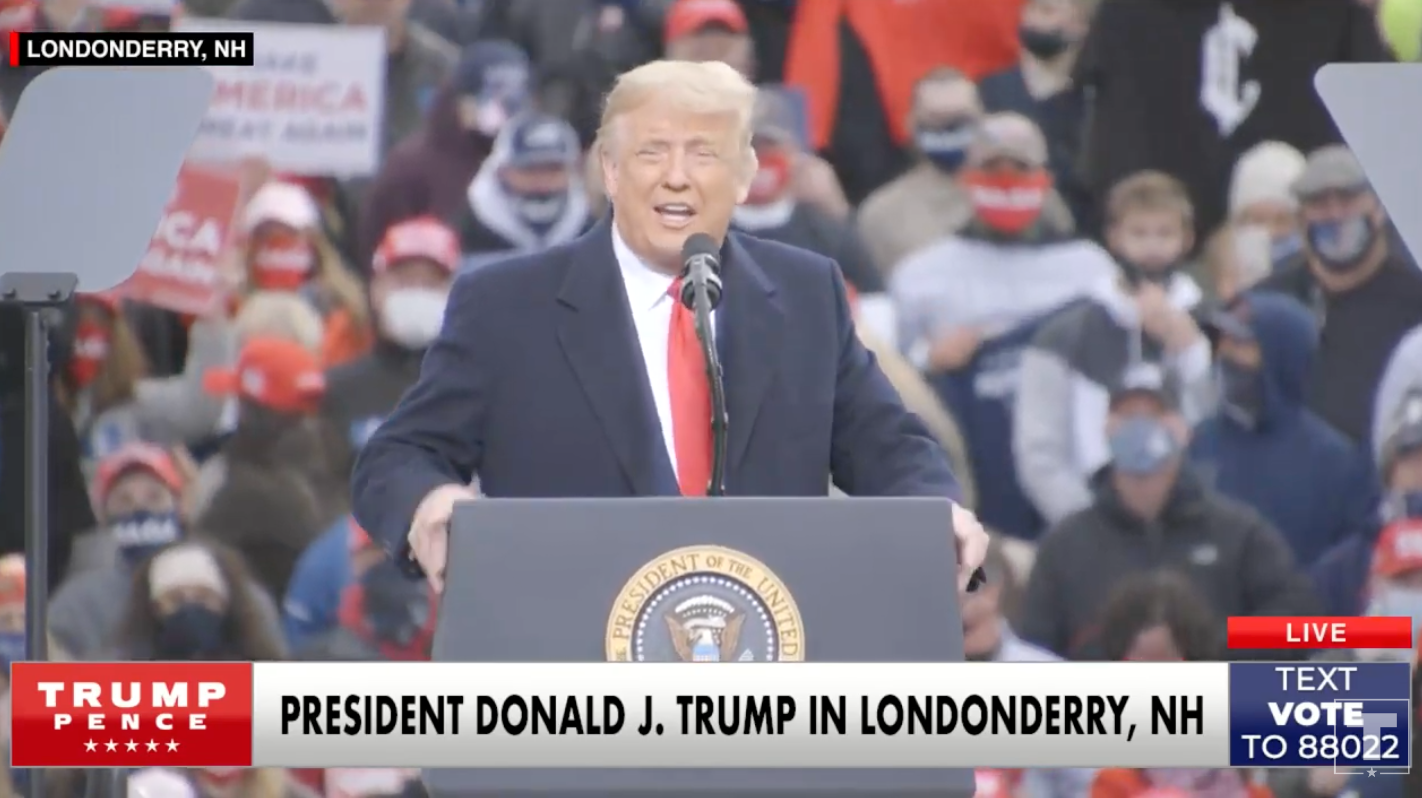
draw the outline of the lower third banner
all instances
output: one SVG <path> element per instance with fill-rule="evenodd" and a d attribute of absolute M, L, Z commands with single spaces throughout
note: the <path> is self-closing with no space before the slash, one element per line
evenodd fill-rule
<path fill-rule="evenodd" d="M 1410 665 L 1405 662 L 1373 663 L 1342 663 L 1236 664 L 1229 665 L 1230 761 L 1231 767 L 1329 767 L 1341 772 L 1403 773 L 1411 768 L 1410 717 Z"/>

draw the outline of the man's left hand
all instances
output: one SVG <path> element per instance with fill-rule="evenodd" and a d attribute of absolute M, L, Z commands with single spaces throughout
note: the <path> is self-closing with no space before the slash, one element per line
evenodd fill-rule
<path fill-rule="evenodd" d="M 952 513 L 952 519 L 959 570 L 959 590 L 966 590 L 975 570 L 982 565 L 986 557 L 989 543 L 988 533 L 972 512 L 954 502 Z"/>

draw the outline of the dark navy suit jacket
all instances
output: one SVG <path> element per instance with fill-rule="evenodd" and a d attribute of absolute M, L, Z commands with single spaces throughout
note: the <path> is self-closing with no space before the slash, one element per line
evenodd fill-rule
<path fill-rule="evenodd" d="M 416 507 L 431 490 L 447 483 L 468 484 L 477 473 L 483 493 L 493 497 L 625 497 L 679 494 L 663 441 L 607 220 L 571 243 L 460 275 L 452 290 L 442 331 L 425 356 L 419 379 L 360 452 L 353 477 L 354 514 L 363 527 L 401 561 L 407 558 L 406 536 Z M 940 447 L 902 401 L 855 333 L 842 276 L 833 261 L 799 249 L 732 232 L 722 250 L 723 299 L 716 318 L 728 407 L 726 494 L 734 496 L 825 496 L 829 477 L 849 495 L 958 497 L 958 487 Z"/>

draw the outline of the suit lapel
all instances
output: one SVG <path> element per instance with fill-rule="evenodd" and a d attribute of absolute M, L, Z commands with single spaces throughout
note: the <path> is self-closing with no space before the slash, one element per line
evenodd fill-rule
<path fill-rule="evenodd" d="M 602 426 L 613 452 L 637 495 L 658 495 L 666 493 L 657 474 L 670 469 L 648 386 L 648 379 L 612 245 L 609 221 L 605 219 L 582 238 L 572 254 L 558 297 L 561 308 L 558 337 L 567 359 Z"/>
<path fill-rule="evenodd" d="M 724 298 L 718 313 L 718 337 L 726 343 L 720 347 L 724 357 L 723 369 L 727 395 L 728 415 L 727 469 L 730 474 L 742 462 L 760 409 L 776 373 L 783 341 L 783 312 L 773 283 L 731 233 L 722 254 Z"/>

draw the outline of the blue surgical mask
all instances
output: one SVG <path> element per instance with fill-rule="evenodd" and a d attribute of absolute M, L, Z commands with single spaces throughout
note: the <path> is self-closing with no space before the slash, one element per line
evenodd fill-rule
<path fill-rule="evenodd" d="M 8 668 L 11 663 L 25 660 L 27 647 L 26 637 L 24 631 L 11 631 L 7 632 L 0 632 L 0 672 L 8 673 Z"/>
<path fill-rule="evenodd" d="M 1113 467 L 1119 472 L 1130 475 L 1141 476 L 1157 473 L 1170 463 L 1179 452 L 1180 446 L 1166 424 L 1152 416 L 1135 416 L 1124 421 L 1114 430 L 1108 441 Z"/>
<path fill-rule="evenodd" d="M 1303 238 L 1299 233 L 1295 232 L 1270 240 L 1270 253 L 1271 263 L 1277 266 L 1281 262 L 1299 252 L 1303 246 Z"/>
<path fill-rule="evenodd" d="M 186 603 L 160 620 L 156 650 L 159 656 L 177 660 L 202 660 L 214 658 L 222 648 L 224 619 L 221 614 L 201 604 Z"/>
<path fill-rule="evenodd" d="M 1356 267 L 1372 247 L 1377 238 L 1378 230 L 1369 216 L 1359 214 L 1346 219 L 1315 222 L 1306 225 L 1306 234 L 1309 247 L 1315 256 L 1326 269 L 1333 272 L 1346 272 Z"/>
<path fill-rule="evenodd" d="M 915 132 L 915 140 L 917 148 L 926 158 L 942 171 L 949 173 L 955 173 L 963 166 L 972 134 L 971 125 L 964 123 L 945 126 L 919 126 Z"/>
<path fill-rule="evenodd" d="M 182 532 L 182 526 L 177 512 L 154 512 L 143 510 L 110 519 L 109 530 L 114 539 L 121 557 L 131 566 L 135 565 L 145 560 L 155 552 L 180 539 Z"/>

